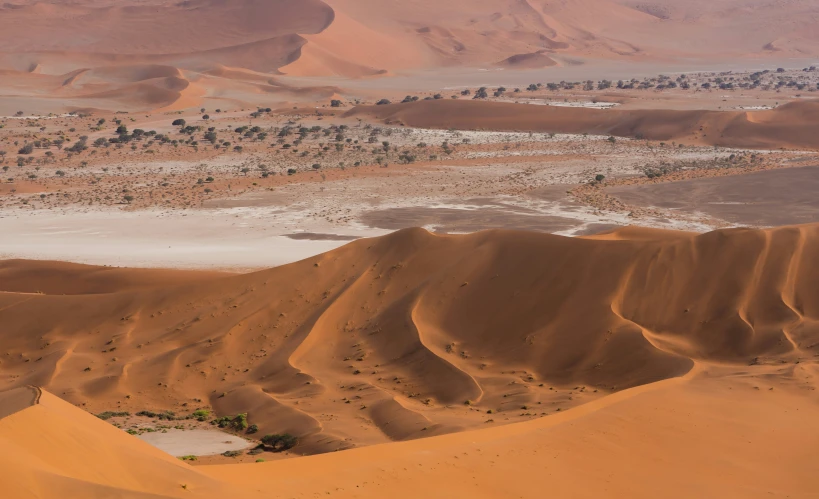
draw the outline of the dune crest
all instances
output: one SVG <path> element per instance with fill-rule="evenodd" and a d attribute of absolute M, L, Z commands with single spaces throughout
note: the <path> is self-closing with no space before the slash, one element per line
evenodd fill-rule
<path fill-rule="evenodd" d="M 290 432 L 302 437 L 302 452 L 311 453 L 453 431 L 483 423 L 483 411 L 513 411 L 540 403 L 546 411 L 583 402 L 583 395 L 571 402 L 547 387 L 590 387 L 600 395 L 689 373 L 696 362 L 735 363 L 786 361 L 814 355 L 818 344 L 819 296 L 811 285 L 819 270 L 811 258 L 819 244 L 819 225 L 764 230 L 727 229 L 702 235 L 635 229 L 588 239 L 499 230 L 460 236 L 437 236 L 420 229 L 403 230 L 380 238 L 355 241 L 337 250 L 287 266 L 244 275 L 198 275 L 21 262 L 7 263 L 0 296 L 0 345 L 7 354 L 0 368 L 10 387 L 34 384 L 93 411 L 120 409 L 176 409 L 199 398 L 223 414 L 247 412 L 262 432 Z M 377 431 L 351 429 L 348 422 L 364 416 Z M 320 415 L 332 410 L 337 417 L 328 421 Z"/>

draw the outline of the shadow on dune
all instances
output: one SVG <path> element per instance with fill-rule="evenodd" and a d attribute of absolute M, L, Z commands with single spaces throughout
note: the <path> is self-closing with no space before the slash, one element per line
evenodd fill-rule
<path fill-rule="evenodd" d="M 332 409 L 338 417 L 367 418 L 387 441 L 455 431 L 462 427 L 443 415 L 448 407 L 470 404 L 476 408 L 515 409 L 536 399 L 537 386 L 584 386 L 607 393 L 686 374 L 696 362 L 746 364 L 815 354 L 819 343 L 819 293 L 813 284 L 819 271 L 814 255 L 819 251 L 819 225 L 764 230 L 732 229 L 700 235 L 628 228 L 587 238 L 569 238 L 539 233 L 495 230 L 460 236 L 435 236 L 421 229 L 407 229 L 379 238 L 358 240 L 334 251 L 279 268 L 241 275 L 131 270 L 20 261 L 0 262 L 0 347 L 6 354 L 0 368 L 17 386 L 36 384 L 70 401 L 94 407 L 161 407 L 196 400 L 209 402 L 220 415 L 248 412 L 261 431 L 299 434 L 302 452 L 310 453 L 350 447 L 351 441 L 323 415 Z M 510 384 L 517 393 L 507 399 Z"/>

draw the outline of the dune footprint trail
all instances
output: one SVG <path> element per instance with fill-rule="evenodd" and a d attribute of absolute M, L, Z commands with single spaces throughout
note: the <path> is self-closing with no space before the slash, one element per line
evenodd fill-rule
<path fill-rule="evenodd" d="M 591 238 L 567 238 L 545 234 L 497 230 L 457 236 L 434 235 L 420 229 L 403 230 L 381 238 L 358 240 L 337 250 L 286 266 L 243 275 L 116 269 L 44 262 L 8 261 L 0 263 L 0 373 L 3 390 L 34 384 L 93 413 L 111 410 L 172 410 L 182 414 L 197 407 L 211 407 L 220 415 L 246 413 L 262 434 L 287 432 L 300 436 L 299 452 L 309 454 L 516 422 L 554 414 L 624 389 L 684 375 L 698 365 L 808 365 L 819 351 L 819 296 L 813 283 L 818 275 L 819 225 L 764 230 L 731 229 L 700 235 L 628 228 Z"/>

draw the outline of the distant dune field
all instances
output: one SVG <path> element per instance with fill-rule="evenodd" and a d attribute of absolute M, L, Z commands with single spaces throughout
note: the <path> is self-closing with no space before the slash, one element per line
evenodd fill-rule
<path fill-rule="evenodd" d="M 739 148 L 790 148 L 819 149 L 816 126 L 819 121 L 819 101 L 811 100 L 789 103 L 772 110 L 761 111 L 651 110 L 604 110 L 494 102 L 450 100 L 445 99 L 375 106 L 360 106 L 346 113 L 351 117 L 367 117 L 414 127 L 445 129 L 523 131 L 554 133 L 589 133 L 663 141 L 676 140 L 684 143 L 714 145 Z"/>
<path fill-rule="evenodd" d="M 0 92 L 30 98 L 56 97 L 78 109 L 180 109 L 195 106 L 202 95 L 232 95 L 250 102 L 272 93 L 286 102 L 294 97 L 276 82 L 255 86 L 247 74 L 356 78 L 389 76 L 397 72 L 459 67 L 524 70 L 607 61 L 666 63 L 670 61 L 780 60 L 818 56 L 819 35 L 814 26 L 819 7 L 809 0 L 786 2 L 686 2 L 614 0 L 487 0 L 443 3 L 424 0 L 385 2 L 378 0 L 204 0 L 139 2 L 30 0 L 0 5 Z M 96 75 L 92 80 L 75 76 L 90 71 Z M 329 98 L 324 92 L 316 91 L 315 98 Z M 159 73 L 149 69 L 159 66 L 169 68 Z"/>

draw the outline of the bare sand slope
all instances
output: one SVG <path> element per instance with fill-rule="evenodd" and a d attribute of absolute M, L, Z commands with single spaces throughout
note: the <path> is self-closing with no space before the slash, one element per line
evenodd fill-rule
<path fill-rule="evenodd" d="M 407 442 L 401 442 L 259 465 L 209 466 L 201 468 L 205 473 L 240 486 L 264 489 L 274 483 L 282 496 L 330 495 L 344 497 L 473 497 L 478 498 L 559 496 L 578 498 L 803 497 L 816 497 L 815 464 L 819 434 L 814 423 L 819 411 L 814 393 L 796 389 L 782 390 L 780 384 L 771 392 L 772 383 L 739 376 L 725 379 L 670 380 L 629 390 L 560 414 L 525 423 Z"/>
<path fill-rule="evenodd" d="M 179 285 L 186 282 L 209 281 L 215 278 L 230 275 L 225 273 L 197 271 L 193 272 L 159 269 L 145 269 L 137 272 L 128 269 L 92 266 L 62 262 L 13 260 L 2 260 L 0 264 L 0 287 L 2 291 L 21 293 L 37 293 L 54 295 L 77 294 L 98 294 L 132 290 L 140 288 L 152 288 Z"/>
<path fill-rule="evenodd" d="M 781 2 L 759 1 L 697 2 L 689 7 L 662 0 L 655 2 L 620 0 L 564 0 L 560 2 L 545 0 L 477 0 L 441 3 L 430 0 L 387 2 L 376 0 L 324 0 L 335 12 L 334 22 L 321 33 L 306 35 L 300 58 L 281 70 L 288 74 L 317 76 L 330 74 L 360 76 L 401 69 L 462 65 L 474 67 L 497 65 L 516 68 L 540 68 L 557 64 L 549 55 L 555 55 L 561 62 L 593 59 L 665 60 L 682 57 L 704 59 L 815 54 L 817 36 L 814 24 L 818 6 L 808 0 Z"/>
<path fill-rule="evenodd" d="M 819 343 L 819 297 L 815 285 L 819 224 L 768 230 L 723 230 L 702 235 L 633 229 L 588 239 L 509 231 L 489 231 L 460 236 L 438 236 L 416 228 L 378 238 L 358 240 L 336 250 L 300 262 L 252 274 L 196 279 L 174 276 L 175 282 L 127 277 L 128 270 L 107 271 L 91 267 L 56 268 L 55 282 L 70 277 L 85 294 L 47 294 L 47 289 L 65 293 L 67 285 L 45 281 L 42 262 L 29 264 L 41 294 L 20 291 L 26 264 L 17 262 L 14 279 L 0 281 L 0 338 L 2 383 L 5 388 L 36 384 L 93 412 L 142 409 L 189 411 L 198 406 L 211 406 L 221 415 L 245 412 L 261 432 L 290 432 L 301 438 L 297 452 L 310 453 L 433 435 L 486 424 L 486 419 L 509 423 L 565 409 L 626 388 L 684 375 L 698 362 L 736 363 L 794 362 L 815 356 Z"/>
<path fill-rule="evenodd" d="M 366 116 L 392 123 L 416 127 L 444 129 L 524 131 L 562 133 L 584 133 L 646 138 L 654 140 L 675 140 L 686 143 L 716 145 L 728 147 L 773 148 L 782 147 L 812 149 L 819 148 L 815 124 L 819 122 L 819 101 L 792 102 L 767 111 L 651 110 L 605 110 L 479 101 L 447 100 L 433 100 L 376 106 L 359 106 L 347 112 L 346 116 Z"/>
<path fill-rule="evenodd" d="M 687 57 L 705 60 L 753 56 L 800 57 L 816 55 L 817 34 L 814 21 L 819 9 L 811 0 L 698 3 L 682 6 L 663 0 L 642 3 L 629 0 L 476 0 L 441 3 L 431 0 L 388 2 L 377 0 L 190 0 L 186 2 L 83 0 L 67 3 L 56 0 L 22 0 L 0 6 L 0 67 L 46 74 L 60 74 L 76 69 L 127 64 L 159 63 L 198 71 L 216 63 L 267 72 L 283 71 L 295 75 L 360 77 L 399 70 L 462 65 L 473 67 L 500 65 L 527 68 L 553 65 L 552 53 L 562 61 L 593 58 L 659 60 Z"/>
<path fill-rule="evenodd" d="M 24 70 L 37 65 L 40 72 L 52 74 L 59 65 L 68 65 L 89 57 L 114 65 L 141 57 L 145 63 L 155 58 L 183 63 L 187 60 L 208 60 L 203 55 L 216 51 L 241 48 L 248 52 L 257 52 L 268 43 L 279 47 L 278 62 L 283 65 L 288 58 L 297 56 L 299 48 L 305 42 L 297 35 L 321 32 L 332 22 L 334 14 L 331 8 L 319 0 L 290 1 L 286 0 L 193 0 L 185 2 L 117 2 L 84 0 L 68 4 L 60 1 L 25 2 L 21 5 L 4 5 L 0 18 L 0 36 L 6 61 L 15 68 Z"/>
<path fill-rule="evenodd" d="M 36 401 L 25 408 L 0 419 L 0 440 L 2 447 L 0 454 L 0 480 L 3 484 L 3 496 L 10 498 L 36 497 L 73 498 L 108 498 L 112 497 L 133 498 L 188 497 L 193 489 L 206 489 L 210 497 L 226 497 L 232 488 L 186 465 L 174 458 L 46 392 L 42 392 Z M 6 395 L 0 393 L 0 402 L 5 403 Z"/>
<path fill-rule="evenodd" d="M 565 497 L 689 498 L 694 497 L 815 497 L 815 464 L 819 454 L 819 433 L 815 424 L 819 409 L 815 394 L 816 364 L 792 366 L 754 366 L 733 372 L 725 368 L 696 369 L 686 376 L 623 391 L 577 408 L 533 421 L 406 442 L 393 443 L 274 462 L 212 466 L 192 468 L 46 392 L 38 403 L 0 420 L 0 476 L 4 484 L 4 498 L 175 497 L 330 497 L 542 497 L 544 492 Z"/>
<path fill-rule="evenodd" d="M 237 49 L 207 53 L 208 57 L 187 58 L 188 66 L 201 67 L 201 70 L 184 70 L 173 64 L 181 64 L 172 57 L 151 58 L 124 56 L 111 60 L 82 56 L 83 69 L 74 69 L 61 54 L 52 58 L 59 65 L 53 68 L 55 74 L 9 69 L 0 69 L 0 106 L 6 109 L 21 109 L 45 113 L 61 110 L 69 111 L 111 109 L 133 111 L 176 110 L 202 106 L 207 98 L 218 98 L 227 94 L 238 102 L 261 101 L 295 102 L 328 99 L 339 90 L 334 87 L 295 87 L 281 82 L 266 71 L 274 71 L 278 66 L 266 47 L 241 52 Z M 260 70 L 243 69 L 248 67 Z"/>

